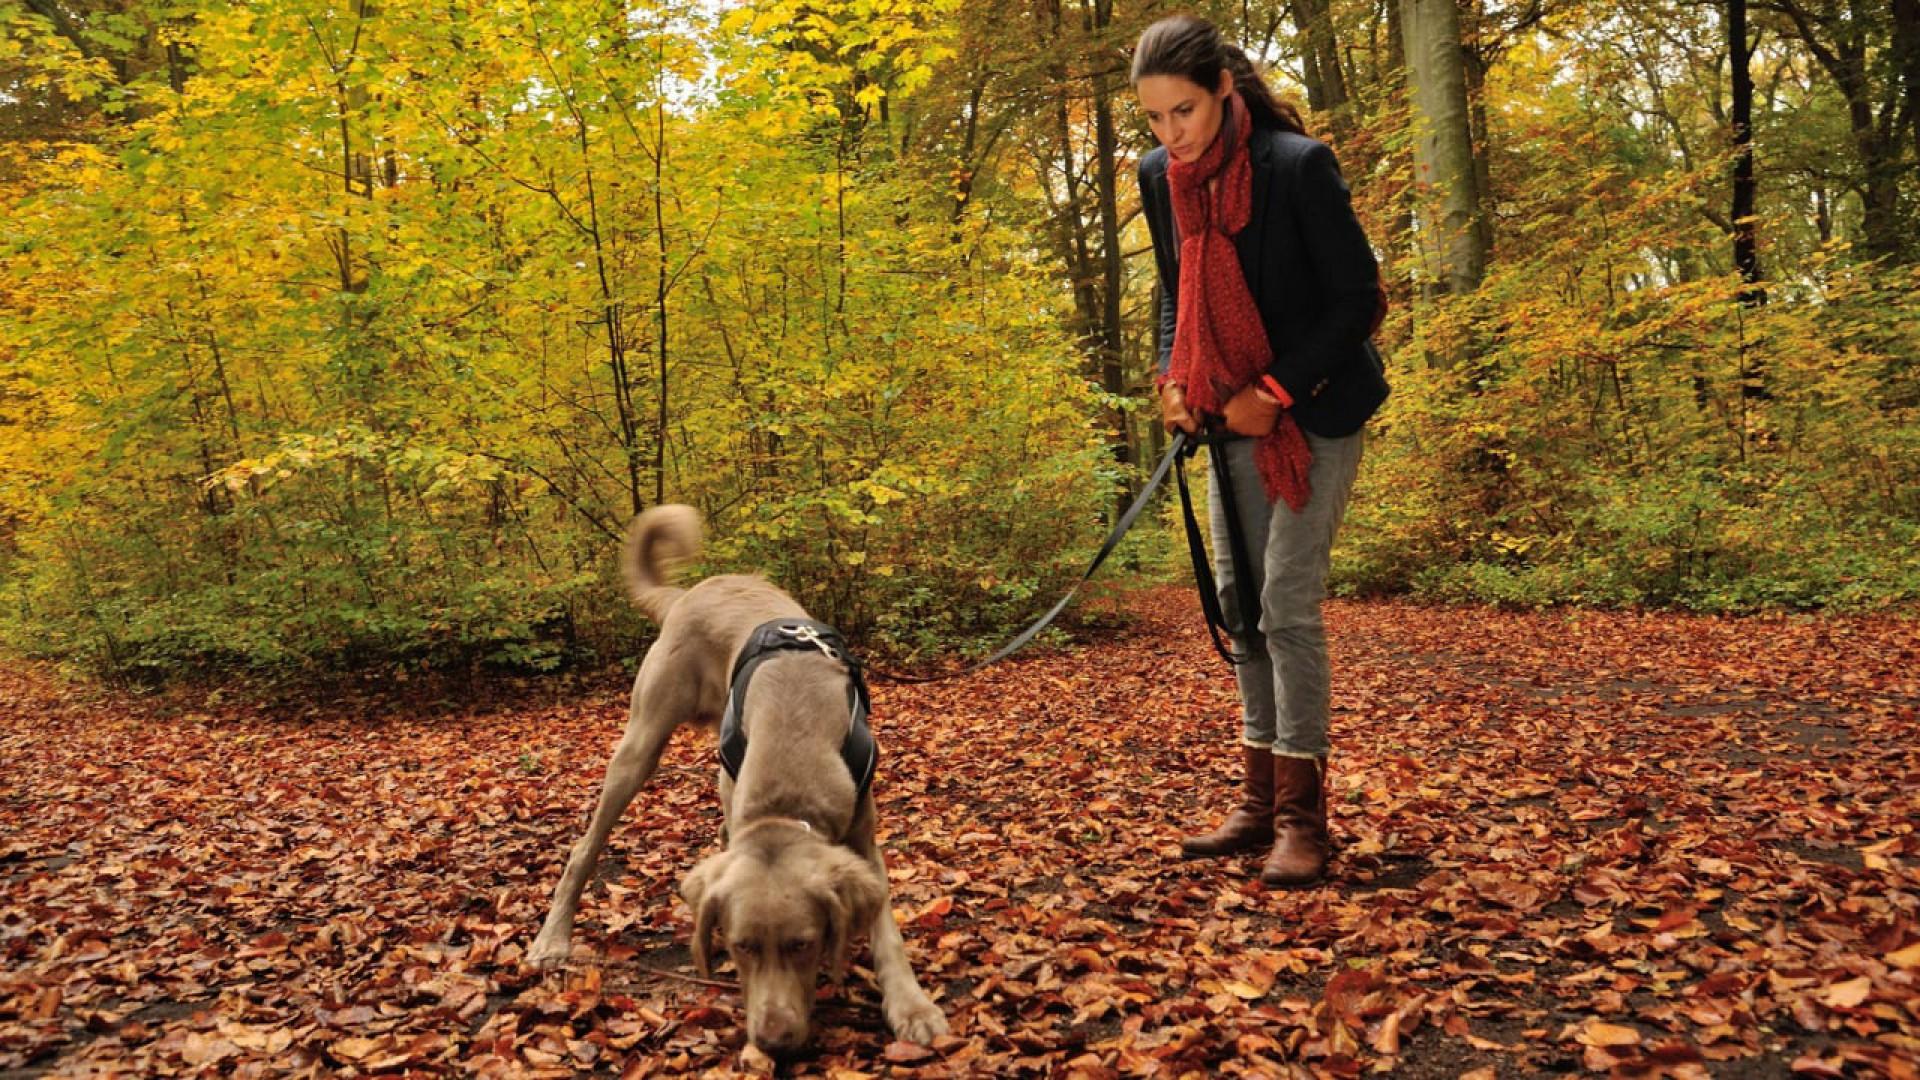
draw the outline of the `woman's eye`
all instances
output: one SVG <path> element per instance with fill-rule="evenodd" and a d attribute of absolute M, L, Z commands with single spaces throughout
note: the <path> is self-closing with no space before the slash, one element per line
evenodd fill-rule
<path fill-rule="evenodd" d="M 802 940 L 794 940 L 785 943 L 783 947 L 784 951 L 789 955 L 799 955 L 804 953 L 810 946 L 809 942 Z"/>

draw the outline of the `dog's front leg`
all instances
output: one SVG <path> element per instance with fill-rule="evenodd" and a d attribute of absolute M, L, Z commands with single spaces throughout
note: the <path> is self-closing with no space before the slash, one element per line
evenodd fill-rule
<path fill-rule="evenodd" d="M 572 931 L 579 898 L 606 845 L 610 833 L 638 790 L 654 772 L 674 724 L 644 723 L 637 709 L 607 769 L 601 796 L 585 835 L 575 844 L 553 895 L 550 910 L 526 958 L 536 967 L 550 970 L 566 962 L 570 956 Z"/>
<path fill-rule="evenodd" d="M 870 927 L 870 933 L 876 979 L 882 994 L 883 1008 L 889 1025 L 897 1038 L 925 1046 L 949 1031 L 945 1015 L 920 985 L 912 969 L 903 937 L 891 907 L 890 898 L 882 903 Z M 888 881 L 884 859 L 874 839 L 875 807 L 870 793 L 864 798 L 852 832 L 851 847 L 874 865 L 884 886 Z"/>

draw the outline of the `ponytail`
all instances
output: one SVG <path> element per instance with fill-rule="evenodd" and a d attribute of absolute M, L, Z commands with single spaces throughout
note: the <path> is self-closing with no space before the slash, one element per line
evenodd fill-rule
<path fill-rule="evenodd" d="M 1221 70 L 1232 72 L 1234 86 L 1248 108 L 1253 126 L 1305 134 L 1305 126 L 1296 107 L 1276 97 L 1241 48 L 1224 41 L 1214 24 L 1192 15 L 1176 15 L 1155 22 L 1142 33 L 1134 51 L 1130 79 L 1134 83 L 1147 76 L 1168 75 L 1181 77 L 1211 91 L 1219 85 Z"/>
<path fill-rule="evenodd" d="M 1237 45 L 1223 43 L 1223 66 L 1232 74 L 1235 87 L 1246 105 L 1254 127 L 1273 129 L 1305 134 L 1305 127 L 1297 107 L 1277 97 L 1254 67 L 1244 51 Z"/>

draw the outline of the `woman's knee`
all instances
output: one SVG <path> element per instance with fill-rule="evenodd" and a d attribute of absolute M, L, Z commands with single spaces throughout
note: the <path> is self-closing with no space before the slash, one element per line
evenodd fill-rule
<path fill-rule="evenodd" d="M 1327 593 L 1324 578 L 1312 581 L 1283 582 L 1270 579 L 1262 594 L 1261 629 L 1269 633 L 1319 632 L 1323 627 L 1322 605 Z"/>

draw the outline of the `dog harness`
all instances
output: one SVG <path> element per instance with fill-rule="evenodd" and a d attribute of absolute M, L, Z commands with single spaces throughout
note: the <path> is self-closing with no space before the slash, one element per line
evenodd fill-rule
<path fill-rule="evenodd" d="M 726 775 L 736 780 L 745 757 L 748 741 L 741 721 L 747 689 L 755 669 L 779 652 L 818 652 L 829 658 L 843 662 L 848 670 L 849 727 L 840 754 L 856 785 L 856 798 L 866 795 L 877 767 L 877 746 L 868 725 L 869 696 L 860 664 L 847 649 L 843 637 L 829 625 L 809 619 L 779 619 L 756 626 L 735 662 L 727 704 L 720 723 L 718 755 Z"/>

